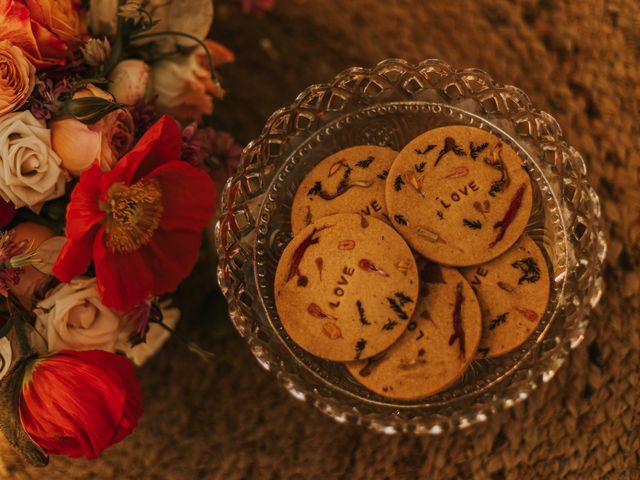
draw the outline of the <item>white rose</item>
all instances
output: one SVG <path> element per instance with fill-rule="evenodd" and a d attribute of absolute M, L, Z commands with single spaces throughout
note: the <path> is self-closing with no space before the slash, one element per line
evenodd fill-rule
<path fill-rule="evenodd" d="M 141 366 L 161 348 L 171 335 L 166 329 L 155 323 L 151 323 L 144 342 L 132 347 L 129 340 L 132 330 L 128 322 L 102 304 L 95 279 L 78 277 L 67 284 L 62 284 L 52 290 L 47 298 L 38 303 L 34 311 L 36 318 L 35 329 L 47 342 L 47 352 L 54 352 L 66 349 L 82 350 L 97 349 L 114 352 L 122 352 L 136 365 Z M 163 317 L 163 323 L 173 329 L 179 320 L 180 312 L 176 307 L 170 307 L 166 301 L 161 306 Z"/>
<path fill-rule="evenodd" d="M 132 347 L 128 339 L 130 331 L 122 331 L 115 349 L 123 353 L 137 366 L 141 366 L 159 350 L 170 337 L 171 335 L 167 330 L 156 323 L 150 323 L 148 331 L 144 342 Z M 160 305 L 163 316 L 163 323 L 173 330 L 180 318 L 180 312 L 178 308 L 173 307 L 169 307 L 168 302 L 165 302 Z"/>
<path fill-rule="evenodd" d="M 90 0 L 88 16 L 88 24 L 91 31 L 94 35 L 98 35 L 115 36 L 117 29 L 119 0 Z"/>
<path fill-rule="evenodd" d="M 17 208 L 26 206 L 38 214 L 44 202 L 62 196 L 65 190 L 65 180 L 60 166 L 61 160 L 51 148 L 51 132 L 46 127 L 45 122 L 37 119 L 28 111 L 9 113 L 0 118 L 0 195 L 7 201 L 12 201 Z"/>
<path fill-rule="evenodd" d="M 109 85 L 108 90 L 115 98 L 117 102 L 127 105 L 133 105 L 145 98 L 149 84 L 151 70 L 150 66 L 141 60 L 133 59 L 128 59 L 118 63 L 112 72 L 109 76 Z"/>
<path fill-rule="evenodd" d="M 36 328 L 47 340 L 49 352 L 53 352 L 65 349 L 83 350 L 96 349 L 114 351 L 121 328 L 121 320 L 119 316 L 102 304 L 95 279 L 78 277 L 74 279 L 69 283 L 59 285 L 45 299 L 38 303 L 34 311 L 37 317 Z"/>

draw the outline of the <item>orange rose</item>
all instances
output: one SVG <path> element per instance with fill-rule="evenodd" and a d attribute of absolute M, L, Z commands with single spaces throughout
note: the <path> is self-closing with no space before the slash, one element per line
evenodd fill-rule
<path fill-rule="evenodd" d="M 0 31 L 3 37 L 22 49 L 29 60 L 38 68 L 64 64 L 70 52 L 80 46 L 83 38 L 86 34 L 86 22 L 78 0 L 26 0 L 22 2 L 15 0 L 0 0 Z"/>
<path fill-rule="evenodd" d="M 124 154 L 128 152 L 134 141 L 134 122 L 129 110 L 119 109 L 110 113 L 97 122 L 91 125 L 87 125 L 71 117 L 53 120 L 50 124 L 52 139 L 52 148 L 62 160 L 62 164 L 73 176 L 78 176 L 96 162 L 103 171 L 109 171 Z M 88 85 L 86 88 L 76 93 L 73 97 L 94 96 L 114 100 L 110 94 L 92 85 Z"/>
<path fill-rule="evenodd" d="M 0 115 L 16 110 L 24 104 L 33 90 L 35 83 L 35 68 L 24 55 L 21 49 L 12 44 L 11 42 L 4 40 L 0 42 Z"/>

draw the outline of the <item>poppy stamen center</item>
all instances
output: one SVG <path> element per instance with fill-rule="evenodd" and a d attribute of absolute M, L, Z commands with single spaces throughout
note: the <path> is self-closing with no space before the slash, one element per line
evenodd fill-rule
<path fill-rule="evenodd" d="M 107 213 L 105 221 L 106 235 L 106 245 L 111 253 L 127 254 L 137 250 L 148 243 L 159 226 L 163 211 L 161 186 L 159 181 L 155 179 L 144 180 L 129 186 L 121 182 L 114 183 L 107 192 L 107 202 L 101 202 L 101 209 Z"/>

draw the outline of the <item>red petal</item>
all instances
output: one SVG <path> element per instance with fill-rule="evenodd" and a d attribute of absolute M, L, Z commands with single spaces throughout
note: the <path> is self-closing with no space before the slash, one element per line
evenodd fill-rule
<path fill-rule="evenodd" d="M 62 65 L 65 63 L 69 48 L 59 37 L 32 19 L 31 22 L 31 28 L 43 61 L 36 62 L 36 66 L 41 66 Z"/>
<path fill-rule="evenodd" d="M 120 440 L 134 429 L 142 413 L 142 401 L 140 388 L 131 363 L 123 357 L 107 352 L 94 350 L 84 351 L 65 350 L 56 355 L 40 360 L 35 367 L 30 381 L 23 390 L 20 400 L 20 418 L 25 429 L 34 441 L 51 454 L 61 454 L 76 457 L 82 455 L 94 459 L 108 446 Z"/>
<path fill-rule="evenodd" d="M 100 225 L 95 225 L 83 235 L 75 239 L 68 239 L 63 246 L 53 267 L 53 274 L 60 280 L 64 282 L 69 282 L 75 277 L 85 272 L 92 258 L 94 240 L 99 230 Z"/>
<path fill-rule="evenodd" d="M 146 299 L 152 294 L 153 286 L 153 278 L 149 269 L 146 265 L 139 250 L 128 254 L 113 254 L 108 251 L 104 243 L 104 227 L 101 227 L 100 231 L 94 242 L 93 253 L 97 282 L 100 294 L 105 306 L 112 308 L 120 312 L 127 312 Z"/>
<path fill-rule="evenodd" d="M 129 185 L 136 182 L 164 163 L 180 159 L 181 133 L 177 122 L 170 116 L 164 115 L 145 132 L 134 148 L 122 157 L 114 169 L 103 176 L 102 185 L 102 190 L 106 191 L 110 185 L 117 181 L 121 181 Z"/>
<path fill-rule="evenodd" d="M 10 201 L 6 201 L 0 197 L 0 228 L 6 227 L 15 217 L 17 212 L 14 204 Z"/>
<path fill-rule="evenodd" d="M 124 357 L 100 350 L 89 350 L 82 353 L 83 360 L 93 365 L 97 368 L 106 368 L 115 373 L 118 377 L 127 393 L 126 398 L 126 405 L 117 429 L 110 441 L 110 445 L 116 443 L 133 431 L 143 413 L 142 398 L 142 392 L 133 366 L 130 361 Z"/>
<path fill-rule="evenodd" d="M 206 227 L 212 219 L 216 209 L 216 191 L 214 183 L 205 172 L 182 161 L 174 161 L 163 165 L 151 173 L 147 178 L 155 178 L 161 182 L 162 194 L 162 201 L 164 210 L 161 222 L 161 227 L 167 230 L 173 230 L 184 229 L 200 231 Z"/>
<path fill-rule="evenodd" d="M 31 28 L 30 15 L 28 9 L 24 4 L 16 2 L 12 0 L 0 0 L 0 30 L 3 38 L 10 41 L 21 49 L 35 65 L 38 60 L 42 60 Z"/>
<path fill-rule="evenodd" d="M 99 209 L 100 191 L 100 185 L 102 174 L 99 166 L 94 164 L 91 168 L 82 174 L 78 183 L 72 192 L 66 215 L 66 236 L 71 239 L 74 239 L 84 235 L 90 228 L 99 222 L 104 218 L 105 213 Z"/>
<path fill-rule="evenodd" d="M 179 284 L 192 270 L 200 254 L 201 235 L 199 231 L 177 230 L 167 231 L 159 229 L 154 236 L 149 244 L 140 250 L 148 267 L 152 272 L 154 284 L 152 294 L 157 295 L 173 292 Z"/>

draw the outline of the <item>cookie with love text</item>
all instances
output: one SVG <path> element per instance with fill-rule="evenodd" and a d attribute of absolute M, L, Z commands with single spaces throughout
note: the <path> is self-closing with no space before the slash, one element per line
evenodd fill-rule
<path fill-rule="evenodd" d="M 528 222 L 532 206 L 532 185 L 522 160 L 512 148 L 490 133 L 474 127 L 462 126 L 447 126 L 428 131 L 411 141 L 397 156 L 389 172 L 386 188 L 386 198 L 388 214 L 394 226 L 415 250 L 434 262 L 451 266 L 467 266 L 480 264 L 497 257 L 513 245 L 523 232 Z"/>
<path fill-rule="evenodd" d="M 365 145 L 344 149 L 324 159 L 307 174 L 297 190 L 292 204 L 291 217 L 292 230 L 294 234 L 311 223 L 325 216 L 338 213 L 360 213 L 386 220 L 387 211 L 385 201 L 385 182 L 388 171 L 398 152 L 385 147 Z"/>
<path fill-rule="evenodd" d="M 290 338 L 302 348 L 310 353 L 327 360 L 346 361 L 368 358 L 384 350 L 394 343 L 406 329 L 415 307 L 418 294 L 418 272 L 412 252 L 402 237 L 387 224 L 373 217 L 359 214 L 338 214 L 325 217 L 301 230 L 285 249 L 278 263 L 275 278 L 275 301 L 280 321 Z"/>
<path fill-rule="evenodd" d="M 481 357 L 495 357 L 511 351 L 524 343 L 538 325 L 546 310 L 550 293 L 550 275 L 545 258 L 540 248 L 529 236 L 523 235 L 513 247 L 496 259 L 485 264 L 463 269 L 462 272 L 476 292 L 481 306 L 483 319 L 483 336 L 479 352 Z"/>

